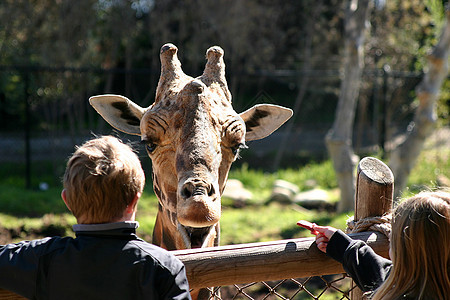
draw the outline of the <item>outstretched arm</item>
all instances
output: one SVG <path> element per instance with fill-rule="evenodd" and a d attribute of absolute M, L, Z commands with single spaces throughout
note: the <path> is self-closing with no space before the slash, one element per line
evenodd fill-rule
<path fill-rule="evenodd" d="M 352 278 L 359 287 L 364 291 L 370 291 L 375 289 L 382 284 L 389 274 L 392 262 L 376 254 L 371 247 L 362 241 L 352 239 L 347 235 L 338 229 L 328 226 L 321 226 L 311 223 L 299 220 L 298 225 L 308 229 L 316 236 L 316 242 L 318 249 L 325 253 L 329 256 L 342 264 L 345 270 Z"/>

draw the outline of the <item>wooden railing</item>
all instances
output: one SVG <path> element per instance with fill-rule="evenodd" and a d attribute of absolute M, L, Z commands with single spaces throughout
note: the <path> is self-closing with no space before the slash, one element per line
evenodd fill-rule
<path fill-rule="evenodd" d="M 193 250 L 183 250 L 173 251 L 176 256 L 181 259 L 186 266 L 190 287 L 194 289 L 206 287 L 265 281 L 270 281 L 291 278 L 300 278 L 312 276 L 338 274 L 344 272 L 342 265 L 318 250 L 314 242 L 314 238 L 301 238 L 261 243 L 252 243 Z M 366 241 L 378 254 L 388 257 L 388 240 L 383 234 L 375 232 L 363 232 L 349 235 L 353 238 Z"/>

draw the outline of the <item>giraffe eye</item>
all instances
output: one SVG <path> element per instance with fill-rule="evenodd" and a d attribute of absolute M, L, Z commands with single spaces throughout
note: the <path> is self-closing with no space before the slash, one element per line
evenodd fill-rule
<path fill-rule="evenodd" d="M 156 144 L 152 143 L 148 144 L 146 144 L 146 150 L 150 153 L 151 153 L 155 150 L 156 146 Z"/>
<path fill-rule="evenodd" d="M 157 145 L 153 142 L 148 140 L 143 140 L 142 142 L 145 146 L 146 151 L 150 154 L 154 151 Z"/>
<path fill-rule="evenodd" d="M 235 146 L 231 147 L 231 149 L 234 155 L 238 155 L 239 151 L 242 149 L 247 149 L 248 147 L 244 144 L 246 143 L 240 143 Z"/>

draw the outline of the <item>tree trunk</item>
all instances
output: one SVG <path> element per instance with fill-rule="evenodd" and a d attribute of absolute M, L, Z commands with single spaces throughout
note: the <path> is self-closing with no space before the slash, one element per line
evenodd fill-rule
<path fill-rule="evenodd" d="M 413 121 L 409 124 L 405 139 L 399 146 L 395 148 L 391 154 L 389 164 L 393 172 L 396 179 L 395 197 L 397 198 L 407 185 L 408 176 L 413 168 L 422 149 L 426 138 L 429 137 L 433 130 L 437 119 L 436 112 L 436 105 L 440 89 L 448 74 L 448 61 L 450 49 L 450 10 L 447 6 L 446 13 L 446 22 L 444 26 L 438 43 L 428 57 L 428 71 L 426 72 L 422 81 L 416 88 L 416 93 L 419 100 L 419 105 L 415 113 Z"/>
<path fill-rule="evenodd" d="M 341 199 L 338 206 L 338 211 L 340 212 L 353 210 L 355 190 L 355 177 L 354 173 L 358 158 L 353 151 L 352 145 L 353 125 L 357 99 L 359 92 L 364 55 L 363 50 L 364 42 L 365 24 L 369 14 L 369 1 L 365 0 L 351 0 L 346 14 L 345 23 L 345 57 L 343 78 L 341 84 L 339 100 L 334 123 L 332 127 L 325 138 L 328 151 L 332 160 L 341 193 Z"/>

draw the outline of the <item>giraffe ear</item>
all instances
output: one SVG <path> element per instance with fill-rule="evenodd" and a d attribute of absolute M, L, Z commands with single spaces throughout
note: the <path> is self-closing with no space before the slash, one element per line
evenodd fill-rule
<path fill-rule="evenodd" d="M 246 127 L 246 136 L 245 140 L 248 141 L 261 139 L 271 134 L 283 124 L 292 116 L 293 112 L 291 109 L 275 105 L 265 104 L 260 104 L 254 106 L 248 110 L 240 114 L 241 118 L 244 120 Z"/>
<path fill-rule="evenodd" d="M 120 131 L 134 135 L 140 135 L 140 121 L 145 111 L 145 109 L 139 106 L 124 96 L 107 94 L 109 95 L 101 95 L 90 97 L 89 102 L 100 115 L 112 126 Z"/>

